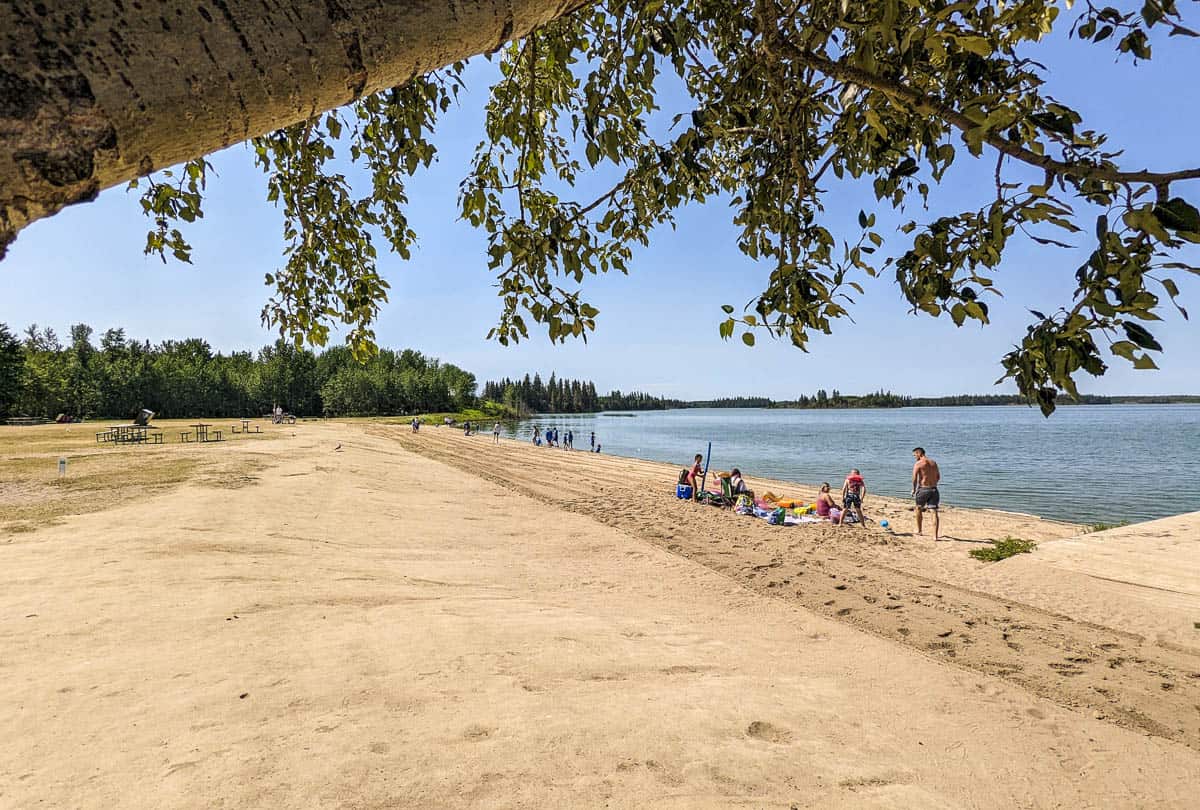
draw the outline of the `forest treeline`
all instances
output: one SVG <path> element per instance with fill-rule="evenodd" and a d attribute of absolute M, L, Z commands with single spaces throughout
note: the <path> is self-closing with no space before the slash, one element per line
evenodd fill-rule
<path fill-rule="evenodd" d="M 581 413 L 618 410 L 656 410 L 684 408 L 853 409 L 993 405 L 1028 405 L 1027 401 L 1019 395 L 958 395 L 938 397 L 913 397 L 882 390 L 862 395 L 846 395 L 835 389 L 828 391 L 820 389 L 810 395 L 802 394 L 793 399 L 783 400 L 754 396 L 727 397 L 708 400 L 685 400 L 660 397 L 639 392 L 624 394 L 618 391 L 599 396 L 592 381 L 559 379 L 554 373 L 545 384 L 537 373 L 518 380 L 508 379 L 485 383 L 483 393 L 485 399 L 503 403 L 511 410 L 521 415 L 536 413 Z M 1081 395 L 1077 401 L 1064 396 L 1059 397 L 1058 405 L 1083 404 L 1149 404 L 1200 403 L 1200 395 L 1179 395 L 1111 396 Z"/>
<path fill-rule="evenodd" d="M 356 361 L 347 347 L 334 347 L 315 353 L 280 340 L 255 352 L 216 353 L 203 339 L 168 340 L 156 344 L 127 337 L 123 329 L 108 329 L 97 339 L 91 326 L 76 323 L 64 340 L 51 329 L 31 325 L 19 336 L 0 322 L 0 418 L 17 415 L 53 418 L 57 415 L 129 417 L 145 406 L 163 417 L 236 417 L 269 413 L 276 404 L 297 415 L 363 416 L 453 412 L 484 406 L 489 416 L 658 410 L 673 408 L 880 408 L 1025 404 L 1016 395 L 965 395 L 942 397 L 908 397 L 881 390 L 867 395 L 844 395 L 836 389 L 780 401 L 758 396 L 686 401 L 618 390 L 600 396 L 593 381 L 560 378 L 553 372 L 546 382 L 537 374 L 485 383 L 479 397 L 474 374 L 413 350 L 382 350 L 364 365 Z M 1198 396 L 1083 396 L 1078 400 L 1085 404 L 1200 402 Z"/>
<path fill-rule="evenodd" d="M 594 382 L 560 378 L 553 372 L 544 383 L 539 373 L 525 375 L 521 380 L 505 379 L 485 382 L 482 393 L 483 400 L 499 403 L 518 415 L 568 413 L 586 413 L 611 410 L 660 410 L 670 408 L 689 407 L 684 401 L 661 398 L 639 392 L 623 393 L 617 390 L 605 395 L 598 395 Z"/>
<path fill-rule="evenodd" d="M 347 347 L 331 347 L 318 354 L 280 340 L 255 352 L 216 353 L 203 339 L 170 340 L 155 344 L 129 338 L 122 329 L 109 329 L 95 341 L 93 328 L 83 323 L 71 327 L 69 336 L 62 341 L 52 329 L 31 325 L 20 338 L 0 323 L 0 417 L 19 415 L 53 418 L 57 415 L 127 417 L 145 407 L 164 417 L 238 417 L 269 413 L 276 404 L 289 412 L 306 416 L 374 415 L 460 411 L 475 405 L 477 382 L 472 373 L 412 350 L 382 350 L 364 365 L 357 362 Z"/>

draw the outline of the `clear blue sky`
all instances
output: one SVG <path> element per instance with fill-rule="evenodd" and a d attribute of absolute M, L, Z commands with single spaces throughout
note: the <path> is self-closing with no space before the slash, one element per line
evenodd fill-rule
<path fill-rule="evenodd" d="M 586 297 L 602 311 L 591 341 L 554 345 L 541 335 L 509 349 L 484 339 L 500 308 L 486 265 L 484 236 L 456 218 L 456 189 L 482 131 L 482 104 L 495 67 L 479 59 L 468 71 L 471 90 L 441 122 L 436 139 L 439 162 L 409 182 L 410 218 L 420 237 L 411 261 L 383 253 L 379 264 L 393 291 L 376 328 L 381 346 L 415 348 L 473 371 L 481 381 L 533 371 L 593 379 L 601 391 L 617 388 L 688 398 L 757 394 L 786 399 L 821 387 L 855 394 L 880 388 L 917 395 L 1012 391 L 991 386 L 1001 373 L 999 358 L 1024 334 L 1029 308 L 1052 309 L 1070 300 L 1074 269 L 1087 253 L 1014 244 L 996 278 L 1007 297 L 992 300 L 993 324 L 982 329 L 910 314 L 890 276 L 866 281 L 866 292 L 832 336 L 816 336 L 807 355 L 782 342 L 761 341 L 754 349 L 718 338 L 721 303 L 742 306 L 761 289 L 770 270 L 737 252 L 730 210 L 720 201 L 682 211 L 677 230 L 659 230 L 651 248 L 637 252 L 630 275 L 586 279 Z M 269 295 L 262 277 L 281 263 L 280 216 L 265 200 L 265 178 L 240 145 L 215 156 L 204 221 L 186 231 L 195 248 L 193 267 L 142 256 L 146 227 L 135 192 L 112 188 L 92 204 L 74 207 L 23 232 L 0 267 L 0 320 L 19 330 L 33 321 L 65 333 L 70 324 L 83 320 L 98 330 L 121 325 L 130 336 L 152 340 L 201 336 L 217 350 L 256 349 L 275 337 L 260 326 L 259 311 Z M 1195 144 L 1195 77 L 1200 71 L 1198 52 L 1190 41 L 1155 36 L 1155 60 L 1135 68 L 1126 60 L 1116 65 L 1110 50 L 1058 39 L 1037 57 L 1050 67 L 1049 91 L 1081 111 L 1086 125 L 1107 132 L 1126 152 L 1121 163 L 1130 168 L 1172 169 L 1200 163 Z M 1118 359 L 1105 378 L 1080 386 L 1091 393 L 1200 393 L 1200 326 L 1164 309 L 1165 321 L 1152 327 L 1166 349 L 1157 372 L 1137 372 Z M 994 156 L 960 168 L 935 195 L 937 210 L 978 207 L 989 192 Z M 828 198 L 829 224 L 835 235 L 856 238 L 858 208 L 872 209 L 873 197 L 861 188 L 834 188 Z M 1179 279 L 1184 301 L 1200 319 L 1200 278 Z M 897 254 L 905 243 L 899 234 L 885 245 Z M 1183 196 L 1200 198 L 1200 184 L 1192 183 Z M 884 223 L 904 220 L 887 214 Z"/>

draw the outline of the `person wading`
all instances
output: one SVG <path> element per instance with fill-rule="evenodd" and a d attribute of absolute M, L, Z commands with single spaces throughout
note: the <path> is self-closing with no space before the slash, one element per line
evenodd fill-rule
<path fill-rule="evenodd" d="M 912 452 L 916 460 L 913 468 L 912 491 L 916 504 L 916 528 L 918 536 L 922 534 L 923 513 L 927 509 L 933 512 L 933 539 L 939 542 L 940 519 L 939 512 L 940 494 L 938 488 L 940 480 L 940 471 L 936 462 L 926 456 L 924 448 L 916 447 Z"/>

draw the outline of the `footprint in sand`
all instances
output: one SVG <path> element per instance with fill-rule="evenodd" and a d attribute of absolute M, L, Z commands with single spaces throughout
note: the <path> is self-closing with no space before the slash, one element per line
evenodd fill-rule
<path fill-rule="evenodd" d="M 746 733 L 749 737 L 771 743 L 778 744 L 782 744 L 790 742 L 792 738 L 791 733 L 785 729 L 775 726 L 770 723 L 763 721 L 754 721 L 747 728 Z"/>
<path fill-rule="evenodd" d="M 954 645 L 949 642 L 933 642 L 926 645 L 926 649 L 930 651 L 944 654 L 950 657 L 956 657 L 956 651 Z"/>

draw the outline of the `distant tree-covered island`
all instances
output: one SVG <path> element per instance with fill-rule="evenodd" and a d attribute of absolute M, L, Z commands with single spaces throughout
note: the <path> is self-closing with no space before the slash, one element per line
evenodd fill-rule
<path fill-rule="evenodd" d="M 705 400 L 688 400 L 660 397 L 640 392 L 623 393 L 616 390 L 607 395 L 598 395 L 593 381 L 560 379 L 553 372 L 546 384 L 537 372 L 518 380 L 506 379 L 484 383 L 484 399 L 496 401 L 521 414 L 563 414 L 618 410 L 639 411 L 691 408 L 835 409 L 891 408 L 994 405 L 1029 405 L 1028 400 L 1019 395 L 991 394 L 966 394 L 936 397 L 906 396 L 883 390 L 861 395 L 847 395 L 836 389 L 829 391 L 820 388 L 812 394 L 800 394 L 796 398 L 779 400 L 758 396 L 727 397 Z M 1114 396 L 1082 395 L 1076 400 L 1063 395 L 1059 405 L 1157 404 L 1200 403 L 1200 395 L 1146 395 Z"/>

